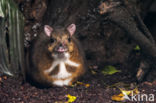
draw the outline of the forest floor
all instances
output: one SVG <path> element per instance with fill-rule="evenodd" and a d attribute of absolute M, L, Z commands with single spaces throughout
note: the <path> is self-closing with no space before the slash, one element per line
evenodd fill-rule
<path fill-rule="evenodd" d="M 135 82 L 135 78 L 123 67 L 117 67 L 120 68 L 121 72 L 113 74 L 113 75 L 104 76 L 101 72 L 102 71 L 95 70 L 93 70 L 97 72 L 91 73 L 87 73 L 84 77 L 84 78 L 80 80 L 79 79 L 80 83 L 75 83 L 78 84 L 71 87 L 60 87 L 42 88 L 38 88 L 34 86 L 27 82 L 23 83 L 21 78 L 15 78 L 9 77 L 4 75 L 0 77 L 0 103 L 66 103 L 64 102 L 69 103 L 67 95 L 70 96 L 68 95 L 74 96 L 75 100 L 76 99 L 73 103 L 123 103 L 123 101 L 121 102 L 117 102 L 112 100 L 111 97 L 120 93 L 122 92 L 117 88 L 113 86 L 114 84 L 119 83 L 134 84 Z M 145 82 L 138 84 L 137 85 L 137 86 L 141 96 L 141 94 L 145 94 L 148 96 L 148 100 L 150 99 L 149 95 L 151 94 L 156 95 L 156 81 L 151 83 L 149 82 Z M 126 103 L 136 103 L 128 100 L 127 99 Z M 140 101 L 141 102 L 137 102 L 138 103 L 151 103 L 151 102 L 146 102 Z M 154 102 L 152 102 L 153 103 L 156 103 L 156 101 Z M 154 99 L 156 100 L 156 97 Z"/>

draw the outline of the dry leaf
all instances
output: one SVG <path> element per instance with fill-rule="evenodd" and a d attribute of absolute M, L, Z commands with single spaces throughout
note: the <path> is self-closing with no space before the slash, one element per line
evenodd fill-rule
<path fill-rule="evenodd" d="M 74 96 L 73 96 L 69 94 L 67 95 L 68 101 L 65 103 L 73 103 L 76 99 L 78 97 Z"/>
<path fill-rule="evenodd" d="M 85 84 L 85 87 L 88 87 L 86 88 L 90 87 L 90 84 Z"/>
<path fill-rule="evenodd" d="M 83 85 L 83 83 L 78 81 L 77 82 L 78 85 Z"/>
<path fill-rule="evenodd" d="M 121 92 L 120 94 L 116 95 L 114 95 L 110 98 L 114 101 L 123 101 L 124 99 L 123 95 L 124 96 Z"/>
<path fill-rule="evenodd" d="M 94 71 L 92 69 L 91 72 L 94 76 L 95 75 L 98 73 Z"/>
<path fill-rule="evenodd" d="M 135 95 L 139 93 L 139 92 L 138 88 L 136 88 L 132 90 L 124 90 L 120 88 L 119 88 L 122 93 L 121 93 L 117 95 L 114 95 L 110 98 L 114 101 L 123 101 L 127 99 L 128 98 L 124 98 L 124 96 L 132 96 L 132 94 Z"/>
<path fill-rule="evenodd" d="M 86 88 L 90 87 L 90 84 L 86 84 L 82 82 L 77 81 L 76 85 L 77 84 L 78 85 L 82 85 L 86 87 Z"/>

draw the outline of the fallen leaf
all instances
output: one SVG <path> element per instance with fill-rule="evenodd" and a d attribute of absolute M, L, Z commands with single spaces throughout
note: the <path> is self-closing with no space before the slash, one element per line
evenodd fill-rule
<path fill-rule="evenodd" d="M 123 97 L 125 95 L 121 93 L 117 96 Z"/>
<path fill-rule="evenodd" d="M 114 101 L 123 101 L 124 99 L 123 95 L 124 96 L 121 92 L 120 94 L 116 95 L 114 95 L 110 98 Z"/>
<path fill-rule="evenodd" d="M 82 85 L 86 87 L 86 88 L 90 87 L 90 84 L 86 84 L 82 82 L 77 81 L 76 85 L 77 84 L 78 85 Z"/>
<path fill-rule="evenodd" d="M 85 84 L 85 87 L 88 87 L 86 88 L 90 87 L 90 84 Z"/>
<path fill-rule="evenodd" d="M 83 83 L 78 81 L 77 80 L 77 84 L 82 85 L 83 85 Z"/>
<path fill-rule="evenodd" d="M 67 95 L 68 101 L 65 103 L 73 103 L 76 99 L 78 97 L 74 96 L 73 96 L 69 94 Z"/>
<path fill-rule="evenodd" d="M 139 94 L 141 92 L 139 92 L 138 88 L 136 88 L 133 90 L 135 94 Z"/>
<path fill-rule="evenodd" d="M 117 70 L 114 66 L 108 65 L 110 66 L 106 66 L 102 71 L 102 74 L 106 75 L 110 75 L 114 74 L 118 72 L 122 72 L 119 70 Z"/>
<path fill-rule="evenodd" d="M 72 84 L 71 87 L 76 87 L 77 86 L 76 82 L 75 84 Z"/>
<path fill-rule="evenodd" d="M 114 101 L 123 101 L 127 99 L 123 97 L 127 95 L 128 96 L 136 95 L 140 92 L 139 91 L 137 87 L 135 89 L 131 90 L 124 90 L 120 88 L 119 88 L 121 92 L 121 93 L 117 95 L 114 95 L 110 98 Z"/>
<path fill-rule="evenodd" d="M 91 70 L 91 72 L 94 76 L 95 75 L 97 74 L 98 73 L 93 70 Z"/>
<path fill-rule="evenodd" d="M 120 88 L 119 88 L 122 93 L 127 95 L 132 96 L 132 92 L 134 96 L 135 95 L 139 93 L 139 91 L 137 87 L 135 89 L 131 90 L 124 90 Z"/>
<path fill-rule="evenodd" d="M 139 45 L 136 45 L 135 49 L 134 47 L 134 50 L 139 51 L 140 49 Z"/>
<path fill-rule="evenodd" d="M 133 91 L 131 90 L 124 90 L 120 88 L 119 88 L 122 93 L 127 95 L 131 95 L 129 94 Z"/>

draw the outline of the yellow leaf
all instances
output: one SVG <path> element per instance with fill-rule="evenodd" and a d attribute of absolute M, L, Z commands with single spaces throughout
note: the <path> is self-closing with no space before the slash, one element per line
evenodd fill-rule
<path fill-rule="evenodd" d="M 76 87 L 77 85 L 77 83 L 75 83 L 70 86 L 72 87 Z"/>
<path fill-rule="evenodd" d="M 120 87 L 120 91 L 124 94 L 129 95 L 132 93 L 132 90 L 126 91 L 127 90 L 122 90 Z"/>
<path fill-rule="evenodd" d="M 75 101 L 77 97 L 75 96 L 73 96 L 69 94 L 67 95 L 68 99 L 67 103 L 71 103 Z"/>
<path fill-rule="evenodd" d="M 117 95 L 121 97 L 125 95 L 121 93 Z"/>
<path fill-rule="evenodd" d="M 139 93 L 137 86 L 135 89 L 131 90 L 124 90 L 120 88 L 119 88 L 122 93 L 130 96 L 132 95 L 132 93 L 136 95 L 137 94 Z"/>
<path fill-rule="evenodd" d="M 119 88 L 122 93 L 121 93 L 117 95 L 113 95 L 111 98 L 112 100 L 117 101 L 121 101 L 125 100 L 124 96 L 127 95 L 128 96 L 132 96 L 132 94 L 135 95 L 139 93 L 138 88 L 136 88 L 132 90 L 124 90 L 120 88 Z"/>
<path fill-rule="evenodd" d="M 137 95 L 138 94 L 140 93 L 137 87 L 136 89 L 135 87 L 134 91 Z"/>
<path fill-rule="evenodd" d="M 111 98 L 112 100 L 117 101 L 123 101 L 124 100 L 123 96 L 125 96 L 121 93 L 117 95 L 113 95 Z"/>
<path fill-rule="evenodd" d="M 90 84 L 85 84 L 85 87 L 88 87 L 86 88 L 90 87 Z"/>
<path fill-rule="evenodd" d="M 77 84 L 82 85 L 83 85 L 83 83 L 78 81 L 77 80 Z"/>
<path fill-rule="evenodd" d="M 135 88 L 133 91 L 133 95 L 136 95 L 140 93 L 138 89 L 139 88 Z M 132 96 L 132 93 L 129 95 Z"/>
<path fill-rule="evenodd" d="M 86 87 L 86 88 L 90 87 L 90 84 L 86 84 L 82 82 L 77 81 L 78 86 L 79 85 L 82 85 Z"/>

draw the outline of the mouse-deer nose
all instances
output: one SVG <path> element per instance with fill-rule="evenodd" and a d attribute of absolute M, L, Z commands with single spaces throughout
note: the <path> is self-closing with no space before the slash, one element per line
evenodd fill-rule
<path fill-rule="evenodd" d="M 59 44 L 59 45 L 55 47 L 55 51 L 60 52 L 66 52 L 68 49 L 66 45 L 62 43 Z"/>
<path fill-rule="evenodd" d="M 58 45 L 61 47 L 63 47 L 63 44 L 61 43 Z"/>

